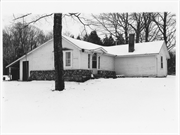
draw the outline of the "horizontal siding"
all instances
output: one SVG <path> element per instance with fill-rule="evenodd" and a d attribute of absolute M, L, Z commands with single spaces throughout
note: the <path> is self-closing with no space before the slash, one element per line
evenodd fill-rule
<path fill-rule="evenodd" d="M 97 69 L 100 70 L 105 70 L 114 71 L 114 57 L 110 56 L 103 55 L 101 54 L 97 54 Z M 88 53 L 84 53 L 82 51 L 80 56 L 81 58 L 81 69 L 88 69 L 88 57 Z M 90 54 L 90 67 L 89 69 L 92 69 L 92 55 L 94 54 Z M 98 69 L 98 57 L 100 57 L 100 69 Z"/>
<path fill-rule="evenodd" d="M 113 56 L 101 55 L 100 58 L 100 69 L 103 70 L 107 70 L 114 71 L 115 70 L 114 63 L 115 65 L 114 61 L 115 63 L 114 58 Z"/>
<path fill-rule="evenodd" d="M 80 65 L 81 63 L 80 68 L 81 69 L 88 69 L 88 53 L 80 52 Z M 90 63 L 92 59 L 91 57 L 90 61 Z M 91 62 L 90 65 L 91 66 L 92 66 Z M 92 55 L 91 56 L 92 58 Z"/>
<path fill-rule="evenodd" d="M 25 61 L 29 61 L 29 74 L 30 76 L 30 71 L 35 70 L 53 70 L 54 68 L 54 60 L 53 45 L 53 41 L 52 41 L 50 42 L 49 42 L 43 46 L 39 49 L 35 51 L 26 57 L 25 57 L 21 60 L 20 61 L 20 80 L 22 80 L 22 62 Z"/>
<path fill-rule="evenodd" d="M 164 45 L 163 46 L 160 51 L 159 55 L 157 57 L 157 62 L 158 76 L 161 77 L 167 76 L 167 60 L 165 52 L 165 48 L 166 49 Z M 161 55 L 163 58 L 163 68 L 161 68 Z"/>
<path fill-rule="evenodd" d="M 29 73 L 30 75 L 30 71 L 37 70 L 54 70 L 54 51 L 53 40 L 44 45 L 39 49 L 38 49 L 21 60 L 20 61 L 20 80 L 22 80 L 22 62 L 27 60 L 28 62 L 29 60 Z M 63 39 L 62 42 L 62 46 L 67 48 L 72 49 L 72 65 L 71 69 L 78 69 L 79 67 L 79 50 L 74 46 L 69 43 Z"/>
<path fill-rule="evenodd" d="M 137 56 L 135 57 L 120 57 L 122 58 L 116 57 L 115 60 L 115 70 L 117 75 L 134 76 L 156 76 L 156 57 L 154 56 Z"/>
<path fill-rule="evenodd" d="M 78 48 L 67 41 L 62 38 L 62 44 L 64 48 L 67 48 L 72 49 L 72 65 L 71 69 L 78 69 L 80 66 L 79 59 L 80 51 L 77 49 Z"/>

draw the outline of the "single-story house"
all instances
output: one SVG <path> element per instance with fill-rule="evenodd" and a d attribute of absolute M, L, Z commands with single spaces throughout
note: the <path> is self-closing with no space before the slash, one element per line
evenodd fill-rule
<path fill-rule="evenodd" d="M 64 76 L 65 80 L 78 80 L 79 78 L 92 76 L 90 74 L 98 75 L 102 77 L 111 77 L 115 75 L 121 75 L 129 77 L 167 77 L 167 61 L 170 57 L 165 43 L 164 41 L 160 41 L 141 43 L 134 43 L 134 35 L 130 34 L 129 40 L 129 44 L 105 47 L 84 41 L 79 40 L 71 38 L 66 36 L 62 36 L 63 59 L 64 71 Z M 53 38 L 45 43 L 26 54 L 10 64 L 5 68 L 9 68 L 9 72 L 14 80 L 54 80 L 54 57 Z"/>

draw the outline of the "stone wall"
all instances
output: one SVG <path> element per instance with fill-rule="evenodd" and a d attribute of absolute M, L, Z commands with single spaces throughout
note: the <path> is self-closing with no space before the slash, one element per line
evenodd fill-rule
<path fill-rule="evenodd" d="M 92 70 L 76 69 L 78 70 L 64 70 L 64 80 L 67 81 L 72 81 L 83 82 L 90 79 L 91 78 Z M 53 70 L 33 70 L 35 71 L 30 71 L 30 75 L 29 80 L 54 80 L 55 78 L 55 71 Z M 96 77 L 94 78 L 101 78 L 99 77 L 106 78 L 115 78 L 116 76 L 116 75 L 115 71 L 108 71 L 102 70 L 98 70 L 98 74 L 94 76 Z"/>
<path fill-rule="evenodd" d="M 89 79 L 90 79 L 90 78 L 92 71 L 90 70 L 81 70 L 77 69 L 79 70 L 64 70 L 64 80 L 71 81 L 85 81 Z M 53 70 L 33 70 L 35 71 L 30 71 L 30 75 L 29 80 L 54 80 L 55 78 L 55 71 Z"/>
<path fill-rule="evenodd" d="M 55 71 L 53 70 L 33 70 L 35 71 L 30 71 L 30 75 L 29 80 L 54 80 L 55 78 L 54 74 L 55 76 Z"/>
<path fill-rule="evenodd" d="M 100 70 L 98 70 L 98 73 L 97 73 L 99 77 L 108 78 L 115 78 L 116 76 L 116 72 L 114 71 Z"/>
<path fill-rule="evenodd" d="M 91 75 L 92 71 L 90 70 L 84 70 L 79 69 L 75 70 L 64 70 L 64 80 L 70 81 L 74 81 L 83 82 L 90 79 L 91 77 Z"/>

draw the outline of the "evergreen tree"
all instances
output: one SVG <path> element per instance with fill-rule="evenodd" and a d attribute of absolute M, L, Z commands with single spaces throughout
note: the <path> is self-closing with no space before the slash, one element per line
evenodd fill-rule
<path fill-rule="evenodd" d="M 115 45 L 115 42 L 111 35 L 108 37 L 106 34 L 105 37 L 103 40 L 103 46 L 111 46 Z"/>
<path fill-rule="evenodd" d="M 89 42 L 89 35 L 86 33 L 83 38 L 83 41 L 85 41 Z"/>
<path fill-rule="evenodd" d="M 70 35 L 71 38 L 74 38 L 74 35 Z"/>
<path fill-rule="evenodd" d="M 103 46 L 109 46 L 109 39 L 107 35 L 105 35 L 105 36 L 102 41 L 103 41 Z"/>
<path fill-rule="evenodd" d="M 116 45 L 118 45 L 125 44 L 125 41 L 122 35 L 123 34 L 119 34 L 117 37 L 116 41 Z"/>
<path fill-rule="evenodd" d="M 78 35 L 76 39 L 81 40 L 80 35 Z"/>
<path fill-rule="evenodd" d="M 115 42 L 111 34 L 109 37 L 109 41 L 111 46 L 116 44 L 115 43 Z"/>
<path fill-rule="evenodd" d="M 96 31 L 92 31 L 88 37 L 88 42 L 94 43 L 100 45 L 102 45 L 102 42 L 99 36 L 98 36 Z"/>

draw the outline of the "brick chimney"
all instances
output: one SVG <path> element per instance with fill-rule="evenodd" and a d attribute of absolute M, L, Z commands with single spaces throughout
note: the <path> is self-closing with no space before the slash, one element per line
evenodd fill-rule
<path fill-rule="evenodd" d="M 129 52 L 134 52 L 135 48 L 134 50 L 134 38 L 135 34 L 129 34 Z"/>

